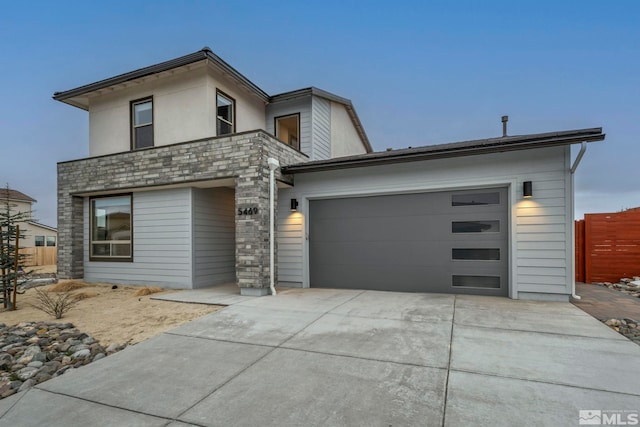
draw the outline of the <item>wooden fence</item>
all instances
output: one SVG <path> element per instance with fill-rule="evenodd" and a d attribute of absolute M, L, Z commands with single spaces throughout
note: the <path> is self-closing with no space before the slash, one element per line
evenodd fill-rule
<path fill-rule="evenodd" d="M 622 278 L 627 277 L 640 276 L 640 212 L 635 210 L 616 213 L 600 214 L 586 214 L 584 219 L 575 222 L 576 245 L 575 252 L 576 263 L 575 267 L 576 281 L 588 283 L 599 282 L 617 282 Z"/>
<path fill-rule="evenodd" d="M 28 255 L 24 263 L 24 265 L 29 267 L 47 265 L 53 265 L 57 264 L 57 247 L 33 247 L 29 248 L 23 248 L 19 250 L 20 253 Z"/>

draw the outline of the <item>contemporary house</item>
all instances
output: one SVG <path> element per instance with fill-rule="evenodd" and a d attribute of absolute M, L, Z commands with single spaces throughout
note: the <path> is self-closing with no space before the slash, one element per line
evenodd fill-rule
<path fill-rule="evenodd" d="M 243 295 L 267 295 L 273 283 L 286 286 L 355 288 L 423 292 L 467 293 L 565 301 L 573 293 L 573 173 L 588 143 L 605 139 L 600 128 L 495 138 L 374 153 L 351 101 L 322 90 L 308 88 L 275 95 L 267 94 L 207 48 L 185 56 L 55 94 L 54 99 L 88 111 L 90 124 L 90 157 L 58 164 L 59 277 L 114 283 L 155 284 L 178 288 L 195 288 L 235 282 Z M 579 156 L 572 161 L 570 145 L 582 144 Z"/>
<path fill-rule="evenodd" d="M 24 237 L 20 241 L 20 247 L 28 248 L 37 247 L 55 247 L 57 244 L 57 228 L 39 223 L 34 220 L 28 220 L 19 223 L 21 234 L 24 233 Z M 27 218 L 33 218 L 33 209 L 32 205 L 38 201 L 35 199 L 17 190 L 6 188 L 0 188 L 0 203 L 9 202 L 11 214 L 15 214 L 19 212 L 24 213 Z"/>

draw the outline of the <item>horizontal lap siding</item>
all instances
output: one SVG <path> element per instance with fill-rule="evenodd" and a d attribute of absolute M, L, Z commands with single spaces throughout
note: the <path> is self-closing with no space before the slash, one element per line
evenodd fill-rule
<path fill-rule="evenodd" d="M 165 190 L 133 193 L 133 252 L 134 262 L 99 262 L 89 261 L 89 201 L 85 200 L 85 280 L 92 282 L 111 282 L 146 285 L 157 285 L 173 288 L 190 288 L 192 276 L 191 243 L 191 189 Z"/>
<path fill-rule="evenodd" d="M 303 236 L 304 218 L 301 214 L 290 210 L 290 190 L 282 189 L 279 193 L 278 197 L 277 216 L 277 272 L 279 283 L 300 285 L 303 281 L 303 249 L 304 240 Z"/>
<path fill-rule="evenodd" d="M 194 189 L 194 238 L 194 287 L 201 287 L 235 282 L 235 209 L 234 190 L 225 188 L 215 188 L 213 189 Z"/>
<path fill-rule="evenodd" d="M 533 181 L 533 197 L 528 200 L 524 200 L 516 206 L 516 237 L 519 249 L 525 249 L 518 252 L 517 267 L 517 277 L 520 292 L 524 292 L 565 294 L 569 292 L 567 268 L 568 264 L 567 255 L 568 240 L 571 236 L 567 231 L 567 201 L 564 196 L 566 192 L 565 183 L 564 156 L 559 156 L 555 160 L 557 169 L 526 175 L 526 180 Z"/>

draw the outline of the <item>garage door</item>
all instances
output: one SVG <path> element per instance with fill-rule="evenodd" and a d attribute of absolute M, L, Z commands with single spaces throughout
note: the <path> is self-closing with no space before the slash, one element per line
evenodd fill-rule
<path fill-rule="evenodd" d="M 506 188 L 480 190 L 410 194 L 319 200 L 310 201 L 309 225 L 310 271 L 310 286 L 317 287 L 364 289 L 415 292 L 463 293 L 508 296 L 508 254 L 507 193 Z"/>

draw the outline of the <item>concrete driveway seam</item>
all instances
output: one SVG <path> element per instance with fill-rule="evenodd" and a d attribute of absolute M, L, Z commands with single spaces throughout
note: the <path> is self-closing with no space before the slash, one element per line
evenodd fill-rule
<path fill-rule="evenodd" d="M 290 339 L 294 337 L 326 314 L 329 310 L 320 314 L 312 321 L 299 331 L 293 334 L 292 336 L 275 346 L 262 345 L 268 347 L 272 348 L 261 357 L 256 360 L 237 373 L 226 380 L 209 393 L 208 393 L 199 400 L 178 415 L 175 420 L 179 420 L 181 416 L 182 416 L 199 404 L 214 394 L 219 390 L 246 371 L 262 360 L 274 351 L 279 348 Z M 332 308 L 334 309 L 363 293 L 361 292 L 352 297 L 352 298 Z M 202 339 L 208 339 L 207 337 Z M 219 341 L 218 339 L 213 341 Z"/>
<path fill-rule="evenodd" d="M 538 330 L 534 331 L 525 329 L 509 328 L 505 328 L 490 326 L 484 326 L 475 324 L 471 322 L 455 322 L 456 325 L 481 329 L 496 330 L 516 332 L 531 333 L 558 336 L 574 337 L 583 338 L 594 340 L 601 340 L 620 341 L 625 339 L 624 337 L 618 334 L 614 335 L 610 337 L 598 337 L 565 333 L 558 333 Z"/>
<path fill-rule="evenodd" d="M 44 389 L 37 386 L 31 388 L 42 392 L 59 396 L 63 396 L 67 398 L 80 400 L 101 406 L 134 413 L 155 418 L 165 420 L 169 422 L 175 421 L 171 418 L 160 415 L 129 408 L 124 408 L 114 405 L 89 399 L 82 397 L 60 392 Z"/>
<path fill-rule="evenodd" d="M 465 369 L 449 369 L 449 373 L 454 372 L 465 373 L 490 377 L 523 381 L 529 382 L 567 387 L 583 390 L 587 390 L 618 395 L 623 395 L 635 397 L 640 396 L 640 394 L 631 393 L 619 391 L 615 391 L 590 387 L 580 386 L 573 384 L 558 382 L 553 382 L 515 376 L 502 375 Z"/>
<path fill-rule="evenodd" d="M 442 424 L 444 427 L 446 420 L 447 405 L 447 401 L 449 390 L 449 381 L 451 369 L 451 363 L 453 351 L 454 327 L 456 323 L 455 321 L 456 305 L 457 298 L 458 297 L 454 296 L 452 314 L 451 326 L 449 348 L 449 356 L 448 360 L 444 393 L 443 399 Z"/>

